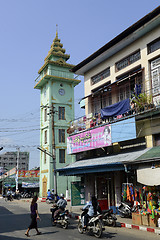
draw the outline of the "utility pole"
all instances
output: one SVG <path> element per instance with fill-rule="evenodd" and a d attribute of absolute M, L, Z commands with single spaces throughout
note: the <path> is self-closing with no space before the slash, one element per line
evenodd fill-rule
<path fill-rule="evenodd" d="M 54 115 L 57 111 L 54 110 L 54 107 L 52 103 L 49 107 L 48 105 L 49 111 L 50 112 L 46 114 L 49 115 L 50 119 L 49 122 L 50 120 L 50 124 L 52 131 L 52 136 L 51 141 L 52 139 L 51 146 L 52 151 L 48 151 L 42 147 L 38 147 L 37 149 L 43 152 L 51 157 L 52 157 L 52 161 L 50 161 L 50 169 L 53 170 L 54 180 L 54 190 L 57 195 L 57 180 L 56 163 L 56 158 L 55 141 L 55 136 Z M 48 106 L 40 106 L 44 108 Z M 51 162 L 53 164 L 53 168 L 51 164 Z"/>
<path fill-rule="evenodd" d="M 18 192 L 18 174 L 19 162 L 19 158 L 20 148 L 17 148 L 18 152 L 17 150 L 17 160 L 16 173 L 16 192 Z"/>
<path fill-rule="evenodd" d="M 52 104 L 50 111 L 49 115 L 50 114 L 51 114 L 52 128 L 52 155 L 53 163 L 54 179 L 54 186 L 55 192 L 57 195 L 57 179 L 56 164 L 56 157 L 55 142 L 55 135 L 54 120 L 54 115 L 56 111 L 54 109 L 54 105 Z"/>

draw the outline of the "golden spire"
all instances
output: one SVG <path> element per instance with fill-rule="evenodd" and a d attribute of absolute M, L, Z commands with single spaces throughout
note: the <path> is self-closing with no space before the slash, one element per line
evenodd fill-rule
<path fill-rule="evenodd" d="M 58 24 L 56 24 L 56 38 L 58 38 Z"/>

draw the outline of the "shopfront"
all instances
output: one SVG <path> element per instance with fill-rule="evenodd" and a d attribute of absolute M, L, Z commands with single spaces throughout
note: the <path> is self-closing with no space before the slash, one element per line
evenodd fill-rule
<path fill-rule="evenodd" d="M 145 153 L 149 149 L 144 149 L 136 151 L 132 152 L 129 152 L 113 155 L 97 158 L 78 161 L 65 167 L 61 169 L 57 169 L 60 175 L 70 175 L 80 176 L 83 180 L 81 183 L 82 187 L 84 187 L 84 195 L 85 197 L 84 202 L 90 201 L 90 196 L 95 195 L 99 201 L 102 208 L 103 209 L 113 208 L 114 212 L 118 212 L 116 211 L 121 202 L 122 187 L 122 183 L 127 181 L 128 174 L 125 166 L 127 162 L 128 170 L 131 164 L 140 156 Z"/>

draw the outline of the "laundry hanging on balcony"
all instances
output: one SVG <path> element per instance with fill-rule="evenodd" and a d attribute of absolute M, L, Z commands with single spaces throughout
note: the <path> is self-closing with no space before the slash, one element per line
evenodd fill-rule
<path fill-rule="evenodd" d="M 128 99 L 130 98 L 126 99 L 120 102 L 113 104 L 102 109 L 101 110 L 101 118 L 104 119 L 109 118 L 107 117 L 112 117 L 117 116 L 121 114 L 123 114 L 129 111 L 130 109 L 130 99 Z"/>

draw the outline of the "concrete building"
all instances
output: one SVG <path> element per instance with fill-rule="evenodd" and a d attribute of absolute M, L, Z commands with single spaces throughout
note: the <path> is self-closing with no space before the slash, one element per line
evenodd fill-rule
<path fill-rule="evenodd" d="M 95 194 L 98 198 L 104 208 L 112 207 L 116 207 L 121 203 L 122 185 L 126 183 L 130 183 L 134 185 L 145 184 L 152 186 L 157 185 L 160 181 L 159 174 L 154 174 L 154 167 L 156 164 L 156 171 L 160 173 L 159 165 L 160 157 L 160 6 L 121 33 L 109 42 L 73 68 L 72 72 L 84 76 L 84 85 L 85 95 L 81 102 L 81 106 L 85 108 L 86 115 L 78 121 L 73 121 L 70 127 L 70 136 L 68 139 L 68 145 L 71 150 L 67 152 L 72 155 L 75 154 L 77 161 L 69 166 L 59 169 L 60 175 L 76 175 L 81 176 L 81 186 L 84 186 L 85 197 L 85 201 L 89 201 L 90 195 Z"/>
<path fill-rule="evenodd" d="M 40 99 L 41 109 L 40 124 L 41 128 L 40 133 L 40 144 L 41 148 L 40 161 L 40 196 L 45 197 L 47 194 L 47 190 L 57 188 L 58 194 L 67 192 L 65 190 L 69 190 L 72 177 L 62 177 L 56 176 L 56 168 L 60 168 L 75 161 L 75 157 L 73 156 L 67 155 L 66 151 L 67 147 L 67 130 L 69 126 L 70 121 L 74 119 L 74 87 L 81 81 L 74 78 L 74 74 L 70 70 L 74 66 L 66 62 L 70 57 L 70 55 L 66 54 L 63 45 L 58 37 L 58 33 L 56 31 L 56 36 L 53 42 L 43 65 L 38 72 L 39 76 L 36 81 L 35 89 L 40 89 Z"/>
<path fill-rule="evenodd" d="M 17 152 L 6 152 L 2 154 L 0 154 L 0 168 L 11 169 L 17 166 Z M 18 169 L 21 170 L 28 170 L 29 166 L 29 153 L 27 152 L 19 152 L 19 158 Z"/>

